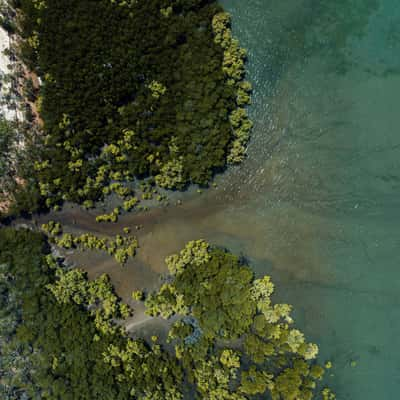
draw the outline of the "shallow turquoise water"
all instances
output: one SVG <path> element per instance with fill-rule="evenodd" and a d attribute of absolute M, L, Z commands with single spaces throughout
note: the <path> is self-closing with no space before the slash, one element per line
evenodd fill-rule
<path fill-rule="evenodd" d="M 127 299 L 133 289 L 159 286 L 159 273 L 165 272 L 164 257 L 180 248 L 189 240 L 201 237 L 247 257 L 258 274 L 270 274 L 277 285 L 276 299 L 294 304 L 296 319 L 309 338 L 320 345 L 322 361 L 332 359 L 334 366 L 327 380 L 341 400 L 397 400 L 400 387 L 400 314 L 399 310 L 400 274 L 400 137 L 399 133 L 400 71 L 400 3 L 393 0 L 279 0 L 223 0 L 224 4 L 234 17 L 234 32 L 249 51 L 248 75 L 254 86 L 253 104 L 250 113 L 255 125 L 248 151 L 249 157 L 244 164 L 217 177 L 218 187 L 199 195 L 183 194 L 183 205 L 162 210 L 152 210 L 146 215 L 125 215 L 117 225 L 94 228 L 105 233 L 119 233 L 122 226 L 145 225 L 138 233 L 141 248 L 136 259 L 123 269 L 116 267 L 110 259 L 88 269 L 95 275 L 105 271 L 109 273 L 120 294 Z M 75 211 L 80 229 L 93 229 L 93 218 Z M 156 321 L 140 327 L 145 332 L 164 328 Z M 66 211 L 56 217 L 67 224 L 71 211 Z M 86 254 L 82 262 L 90 264 Z"/>
<path fill-rule="evenodd" d="M 249 76 L 256 88 L 251 113 L 255 124 L 254 139 L 249 148 L 251 159 L 237 175 L 242 176 L 244 191 L 252 191 L 248 205 L 252 211 L 245 214 L 253 218 L 252 229 L 265 232 L 257 226 L 267 221 L 266 215 L 275 215 L 276 228 L 281 235 L 264 235 L 265 240 L 273 239 L 275 243 L 265 243 L 265 258 L 272 260 L 267 269 L 280 284 L 279 297 L 292 300 L 305 331 L 320 344 L 322 356 L 331 359 L 335 366 L 329 379 L 337 393 L 338 399 L 364 400 L 397 399 L 400 386 L 400 314 L 399 310 L 400 274 L 400 137 L 399 133 L 400 71 L 400 3 L 392 0 L 368 0 L 304 1 L 231 0 L 222 2 L 234 17 L 234 29 L 242 44 L 249 49 Z M 275 263 L 272 256 L 280 250 L 292 254 L 293 258 L 286 257 Z M 266 270 L 264 257 L 256 257 L 255 261 L 262 271 Z M 350 367 L 350 360 L 358 361 L 356 367 Z M 254 246 L 261 247 L 262 239 Z"/>

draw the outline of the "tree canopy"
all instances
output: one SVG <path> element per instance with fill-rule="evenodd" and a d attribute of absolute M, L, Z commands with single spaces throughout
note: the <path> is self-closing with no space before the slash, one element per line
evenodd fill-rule
<path fill-rule="evenodd" d="M 290 315 L 291 306 L 284 304 L 274 304 L 271 297 L 275 288 L 268 276 L 256 280 L 250 268 L 229 252 L 216 248 L 201 240 L 191 242 L 179 253 L 166 258 L 171 274 L 169 281 L 156 292 L 147 296 L 145 303 L 148 313 L 168 318 L 174 315 L 178 318 L 169 331 L 168 339 L 174 346 L 174 354 L 170 354 L 156 336 L 148 342 L 140 338 L 132 339 L 116 322 L 127 317 L 133 312 L 118 299 L 107 276 L 103 275 L 91 282 L 82 270 L 68 269 L 50 254 L 48 242 L 43 235 L 26 230 L 3 228 L 0 232 L 0 302 L 7 305 L 0 313 L 0 338 L 1 348 L 0 391 L 9 399 L 16 399 L 24 392 L 33 399 L 151 399 L 176 400 L 191 398 L 221 400 L 237 400 L 256 399 L 258 395 L 268 395 L 274 400 L 311 400 L 317 395 L 324 368 L 315 362 L 319 347 L 306 341 L 304 334 L 296 328 Z M 324 399 L 333 400 L 335 395 L 327 388 L 323 388 L 321 394 Z M 143 292 L 135 296 L 138 302 L 143 299 Z"/>
<path fill-rule="evenodd" d="M 180 369 L 167 353 L 153 349 L 142 340 L 135 341 L 126 337 L 115 325 L 114 319 L 127 317 L 129 309 L 117 299 L 107 278 L 103 276 L 94 281 L 87 281 L 85 274 L 77 270 L 66 271 L 49 253 L 50 248 L 44 235 L 27 230 L 16 230 L 3 227 L 0 231 L 0 264 L 2 268 L 0 275 L 0 300 L 2 304 L 9 298 L 13 303 L 0 313 L 0 343 L 6 342 L 8 346 L 0 347 L 0 392 L 9 396 L 1 398 L 17 400 L 23 391 L 32 399 L 89 400 L 95 399 L 120 400 L 140 398 L 157 399 L 167 390 L 179 393 Z M 135 368 L 135 375 L 129 379 L 124 378 L 127 373 L 124 366 L 109 362 L 117 350 L 130 352 L 130 368 Z M 14 321 L 10 327 L 6 324 L 10 321 Z M 138 395 L 133 395 L 133 387 Z M 148 397 L 143 397 L 142 393 L 147 393 Z"/>
<path fill-rule="evenodd" d="M 45 141 L 40 161 L 35 166 L 40 186 L 41 195 L 48 198 L 48 206 L 63 200 L 83 201 L 96 199 L 104 195 L 110 182 L 151 176 L 159 186 L 169 189 L 181 189 L 191 183 L 206 185 L 215 172 L 223 169 L 228 162 L 239 162 L 243 159 L 251 125 L 244 107 L 250 100 L 251 85 L 243 80 L 246 53 L 232 36 L 230 29 L 230 18 L 214 0 L 156 0 L 121 2 L 106 0 L 47 1 L 21 0 L 23 42 L 21 50 L 24 61 L 41 77 L 42 83 L 39 98 L 41 116 L 44 122 Z"/>
<path fill-rule="evenodd" d="M 274 400 L 312 400 L 317 392 L 318 382 L 324 374 L 324 368 L 315 362 L 318 351 L 317 345 L 307 342 L 303 333 L 293 326 L 294 322 L 290 314 L 293 307 L 287 304 L 274 304 L 271 297 L 275 291 L 269 275 L 256 280 L 251 269 L 236 256 L 223 249 L 213 247 L 202 239 L 188 243 L 182 251 L 167 258 L 166 262 L 171 275 L 158 291 L 149 295 L 145 301 L 147 313 L 168 318 L 174 315 L 181 316 L 174 324 L 169 334 L 169 340 L 175 344 L 175 354 L 182 364 L 199 398 L 221 400 L 251 399 L 260 394 L 268 395 Z M 335 398 L 329 389 L 325 387 L 324 396 Z"/>

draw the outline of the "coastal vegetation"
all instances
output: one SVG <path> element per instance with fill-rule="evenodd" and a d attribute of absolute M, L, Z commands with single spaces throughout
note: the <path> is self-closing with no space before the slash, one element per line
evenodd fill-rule
<path fill-rule="evenodd" d="M 317 345 L 307 342 L 303 333 L 295 327 L 291 316 L 292 306 L 287 304 L 274 304 L 271 298 L 275 288 L 268 275 L 256 280 L 250 267 L 240 261 L 238 257 L 222 249 L 213 247 L 203 240 L 189 242 L 181 252 L 165 259 L 171 276 L 158 292 L 149 295 L 145 301 L 148 315 L 166 317 L 179 316 L 169 333 L 169 340 L 174 344 L 176 357 L 183 365 L 188 380 L 193 386 L 199 398 L 220 400 L 227 399 L 250 399 L 258 395 L 267 395 L 274 400 L 312 400 L 317 392 L 318 383 L 323 377 L 325 369 L 315 361 L 318 351 Z M 324 398 L 334 398 L 333 392 L 324 387 Z"/>
<path fill-rule="evenodd" d="M 232 35 L 230 16 L 213 0 L 70 0 L 22 0 L 15 3 L 19 10 L 19 25 L 10 27 L 21 35 L 20 57 L 42 84 L 37 89 L 31 80 L 25 79 L 23 94 L 38 110 L 41 119 L 40 134 L 32 145 L 26 141 L 29 156 L 19 162 L 16 158 L 16 126 L 0 119 L 0 176 L 4 193 L 13 196 L 12 215 L 52 208 L 57 211 L 64 201 L 78 202 L 87 209 L 95 208 L 96 202 L 113 193 L 122 204 L 95 218 L 98 223 L 117 222 L 120 214 L 138 207 L 139 200 L 165 199 L 160 189 L 181 190 L 192 184 L 207 186 L 215 173 L 244 159 L 252 125 L 245 108 L 250 102 L 251 84 L 244 80 L 246 53 Z M 168 274 L 157 291 L 149 294 L 144 287 L 132 292 L 132 300 L 144 303 L 148 317 L 160 317 L 169 328 L 167 341 L 130 334 L 123 326 L 135 312 L 119 298 L 106 273 L 90 281 L 84 269 L 67 267 L 54 248 L 103 251 L 123 266 L 135 254 L 139 243 L 126 226 L 121 234 L 111 238 L 90 233 L 73 234 L 64 232 L 60 222 L 50 221 L 41 226 L 42 233 L 24 229 L 0 228 L 0 396 L 6 400 L 31 399 L 183 400 L 188 399 L 227 400 L 247 400 L 265 397 L 274 400 L 334 400 L 334 394 L 321 383 L 325 370 L 332 367 L 329 361 L 323 366 L 317 362 L 318 346 L 307 341 L 291 317 L 292 305 L 273 303 L 274 286 L 269 276 L 256 278 L 252 270 L 241 258 L 201 240 L 189 242 L 179 253 L 167 257 Z M 22 184 L 6 186 L 17 176 Z M 142 197 L 135 192 L 137 185 Z"/>
<path fill-rule="evenodd" d="M 125 208 L 130 209 L 134 202 L 131 189 L 125 184 L 136 179 L 150 178 L 157 186 L 168 189 L 183 189 L 189 184 L 207 185 L 215 172 L 222 170 L 227 164 L 240 162 L 244 159 L 246 147 L 252 125 L 245 108 L 250 101 L 251 85 L 244 80 L 246 52 L 232 36 L 230 26 L 230 16 L 213 0 L 160 0 L 119 2 L 107 0 L 95 1 L 51 1 L 21 0 L 20 5 L 21 56 L 28 67 L 41 78 L 41 86 L 36 98 L 43 124 L 43 141 L 40 154 L 34 165 L 35 176 L 31 183 L 45 207 L 53 207 L 67 200 L 91 205 L 105 195 L 115 193 L 126 200 Z M 103 221 L 117 218 L 114 213 Z"/>
<path fill-rule="evenodd" d="M 25 392 L 29 398 L 36 399 L 42 398 L 91 399 L 98 395 L 104 398 L 118 397 L 118 393 L 122 390 L 111 373 L 102 367 L 100 352 L 104 351 L 106 344 L 102 341 L 93 341 L 96 330 L 89 316 L 85 310 L 73 304 L 59 304 L 46 286 L 54 282 L 55 277 L 46 259 L 50 249 L 43 235 L 25 230 L 14 230 L 6 228 L 0 230 L 0 263 L 3 267 L 2 296 L 14 296 L 14 306 L 18 310 L 16 322 L 12 331 L 4 331 L 8 328 L 2 319 L 0 338 L 7 342 L 8 347 L 2 347 L 2 361 L 10 360 L 2 371 L 1 381 L 4 385 L 3 391 L 9 395 L 5 399 L 18 399 L 13 393 Z M 19 361 L 16 366 L 13 360 L 13 354 Z M 8 319 L 14 314 L 9 313 Z M 12 370 L 12 374 L 6 374 Z M 9 282 L 8 286 L 3 284 Z M 107 340 L 106 335 L 103 340 Z"/>
<path fill-rule="evenodd" d="M 82 251 L 89 250 L 103 251 L 114 257 L 117 262 L 122 265 L 125 264 L 129 257 L 134 257 L 138 246 L 138 242 L 136 238 L 124 230 L 124 236 L 120 235 L 116 235 L 115 238 L 111 239 L 104 237 L 99 237 L 90 233 L 86 233 L 79 235 L 74 235 L 70 233 L 64 233 L 61 224 L 50 220 L 47 224 L 42 224 L 42 230 L 49 235 L 51 242 L 64 249 L 78 249 Z"/>
<path fill-rule="evenodd" d="M 0 302 L 5 303 L 12 297 L 18 300 L 2 311 L 0 318 L 1 340 L 7 344 L 1 347 L 1 390 L 8 395 L 7 399 L 16 399 L 23 391 L 32 398 L 53 399 L 163 399 L 176 400 L 188 398 L 223 400 L 255 399 L 264 394 L 274 400 L 313 399 L 319 392 L 324 400 L 334 398 L 333 392 L 319 384 L 325 369 L 315 362 L 319 347 L 306 341 L 303 333 L 294 327 L 294 322 L 290 314 L 292 307 L 286 304 L 274 304 L 271 298 L 275 287 L 268 276 L 256 279 L 249 266 L 242 263 L 239 258 L 222 249 L 216 248 L 201 240 L 189 242 L 181 252 L 165 259 L 171 274 L 167 282 L 158 291 L 147 296 L 144 300 L 148 314 L 176 318 L 169 332 L 168 341 L 175 348 L 172 354 L 157 337 L 132 339 L 118 322 L 126 318 L 134 312 L 117 297 L 107 276 L 102 275 L 90 282 L 82 270 L 68 268 L 58 259 L 51 255 L 49 243 L 43 234 L 21 229 L 2 228 L 0 232 Z M 132 294 L 138 302 L 145 298 L 142 290 Z M 13 368 L 13 375 L 8 374 L 9 368 Z"/>
<path fill-rule="evenodd" d="M 0 392 L 5 400 L 14 400 L 24 398 L 43 399 L 78 400 L 107 399 L 111 400 L 136 399 L 177 399 L 181 397 L 165 397 L 164 393 L 179 392 L 175 387 L 181 383 L 181 369 L 175 360 L 166 352 L 141 340 L 129 339 L 120 327 L 115 325 L 115 318 L 124 318 L 131 312 L 127 306 L 121 303 L 114 293 L 108 279 L 102 276 L 95 280 L 88 282 L 84 273 L 78 270 L 66 270 L 50 255 L 50 247 L 42 234 L 26 230 L 3 228 L 0 232 L 0 300 L 4 305 L 10 297 L 14 302 L 6 309 L 1 308 L 0 321 L 0 364 Z M 129 365 L 117 365 L 117 356 L 129 355 Z"/>
<path fill-rule="evenodd" d="M 16 137 L 17 135 L 16 128 L 12 122 L 7 121 L 4 117 L 0 117 L 0 201 L 4 201 L 8 198 L 8 194 L 13 190 L 16 172 L 15 167 L 16 167 L 17 143 Z"/>

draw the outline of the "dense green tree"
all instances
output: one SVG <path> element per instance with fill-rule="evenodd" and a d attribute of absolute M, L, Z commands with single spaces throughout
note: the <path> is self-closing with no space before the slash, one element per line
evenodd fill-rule
<path fill-rule="evenodd" d="M 0 200 L 5 198 L 9 195 L 11 190 L 15 183 L 16 174 L 17 154 L 18 135 L 15 124 L 7 120 L 2 116 L 0 116 Z"/>
<path fill-rule="evenodd" d="M 14 373 L 10 375 L 0 368 L 1 380 L 0 390 L 12 399 L 23 391 L 34 399 L 95 399 L 180 400 L 192 398 L 216 400 L 244 400 L 267 396 L 274 400 L 312 400 L 318 390 L 318 381 L 324 376 L 324 368 L 314 362 L 318 349 L 315 345 L 306 342 L 303 334 L 291 325 L 295 322 L 290 316 L 290 305 L 274 304 L 271 298 L 274 288 L 269 277 L 255 279 L 249 267 L 241 263 L 237 257 L 223 250 L 211 246 L 202 240 L 191 242 L 178 254 L 168 257 L 167 262 L 172 273 L 170 281 L 164 284 L 158 292 L 147 298 L 146 305 L 150 314 L 160 314 L 166 318 L 178 314 L 166 340 L 174 346 L 174 356 L 161 347 L 156 336 L 148 344 L 142 339 L 129 338 L 116 321 L 128 317 L 130 309 L 119 301 L 107 276 L 103 275 L 91 282 L 81 270 L 67 268 L 49 254 L 50 248 L 45 237 L 32 231 L 3 228 L 0 232 L 0 302 L 7 305 L 0 313 L 0 343 L 7 345 L 0 348 L 2 357 L 0 367 L 11 367 Z M 334 394 L 327 387 L 321 392 L 324 399 L 334 400 Z M 137 293 L 136 299 L 142 298 L 143 293 Z"/>
<path fill-rule="evenodd" d="M 109 182 L 153 175 L 158 185 L 170 189 L 181 189 L 190 183 L 207 184 L 213 173 L 225 167 L 227 161 L 236 162 L 242 160 L 251 125 L 246 115 L 234 126 L 234 109 L 248 104 L 251 86 L 243 81 L 245 53 L 230 34 L 230 18 L 214 0 L 156 0 L 124 2 L 105 0 L 38 2 L 34 0 L 21 0 L 23 43 L 20 51 L 25 61 L 42 79 L 40 106 L 46 140 L 41 157 L 42 162 L 36 173 L 45 189 L 42 195 L 48 198 L 48 206 L 64 200 L 92 201 L 110 192 Z M 217 39 L 222 35 L 225 41 Z"/>
<path fill-rule="evenodd" d="M 167 257 L 166 261 L 171 275 L 167 283 L 163 284 L 157 293 L 150 294 L 145 301 L 148 314 L 168 318 L 178 314 L 181 318 L 174 323 L 169 334 L 169 340 L 175 344 L 175 354 L 184 367 L 188 380 L 193 385 L 199 399 L 212 399 L 241 400 L 255 398 L 259 395 L 268 395 L 274 400 L 311 400 L 317 392 L 317 382 L 323 377 L 324 369 L 313 361 L 318 353 L 318 346 L 306 342 L 304 334 L 292 326 L 294 322 L 290 315 L 292 308 L 289 304 L 274 304 L 271 297 L 275 288 L 268 275 L 256 280 L 251 269 L 237 257 L 224 250 L 213 247 L 203 240 L 191 241 L 179 253 Z M 332 392 L 325 391 L 325 398 Z"/>
<path fill-rule="evenodd" d="M 43 235 L 27 230 L 15 230 L 3 227 L 0 231 L 0 257 L 1 273 L 3 278 L 12 279 L 12 287 L 15 292 L 16 307 L 20 303 L 20 314 L 12 314 L 17 323 L 16 327 L 5 332 L 18 346 L 21 357 L 16 374 L 21 369 L 21 379 L 13 379 L 13 390 L 18 391 L 25 390 L 32 399 L 88 400 L 99 399 L 114 400 L 137 399 L 146 397 L 133 395 L 133 389 L 139 393 L 148 393 L 148 399 L 158 398 L 152 393 L 163 393 L 163 381 L 175 396 L 170 399 L 179 399 L 179 368 L 167 354 L 151 348 L 144 343 L 140 344 L 140 357 L 134 357 L 130 365 L 136 372 L 132 379 L 125 378 L 125 366 L 115 367 L 105 361 L 105 355 L 109 354 L 110 348 L 123 349 L 131 342 L 119 331 L 102 330 L 96 322 L 96 318 L 88 309 L 96 310 L 99 300 L 102 304 L 101 311 L 106 320 L 108 315 L 127 317 L 125 308 L 117 303 L 107 278 L 102 277 L 95 281 L 90 282 L 78 271 L 64 272 L 49 254 L 49 246 Z M 5 340 L 1 329 L 0 341 Z M 0 322 L 4 321 L 0 314 Z M 4 295 L 3 288 L 0 295 Z"/>

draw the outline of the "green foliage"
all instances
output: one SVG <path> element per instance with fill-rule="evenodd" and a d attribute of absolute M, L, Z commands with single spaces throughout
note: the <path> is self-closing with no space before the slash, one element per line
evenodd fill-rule
<path fill-rule="evenodd" d="M 163 8 L 160 9 L 160 13 L 165 17 L 167 18 L 168 17 L 173 13 L 173 9 L 170 5 L 169 7 Z"/>
<path fill-rule="evenodd" d="M 151 91 L 151 95 L 155 98 L 157 99 L 164 95 L 167 89 L 166 88 L 163 84 L 154 80 L 148 85 L 149 90 Z"/>
<path fill-rule="evenodd" d="M 136 197 L 132 197 L 124 201 L 123 205 L 123 209 L 128 212 L 129 211 L 134 208 L 137 204 L 138 203 L 138 199 Z"/>
<path fill-rule="evenodd" d="M 335 394 L 328 388 L 324 388 L 322 391 L 322 399 L 325 400 L 335 400 L 336 398 Z"/>
<path fill-rule="evenodd" d="M 230 116 L 230 121 L 232 125 L 235 138 L 231 150 L 230 154 L 228 156 L 228 161 L 234 163 L 240 162 L 244 159 L 245 151 L 245 146 L 249 139 L 249 133 L 252 127 L 252 122 L 250 121 L 244 108 L 238 108 L 232 112 Z"/>
<path fill-rule="evenodd" d="M 183 159 L 181 156 L 178 160 L 176 159 L 171 160 L 164 164 L 160 169 L 160 173 L 155 176 L 155 180 L 157 184 L 161 187 L 169 189 L 178 188 L 183 188 L 185 181 L 183 174 Z"/>
<path fill-rule="evenodd" d="M 58 279 L 54 283 L 47 285 L 47 287 L 60 304 L 69 304 L 73 302 L 78 305 L 82 305 L 89 310 L 90 315 L 94 316 L 95 325 L 98 331 L 104 334 L 112 334 L 116 333 L 117 329 L 113 321 L 116 319 L 122 319 L 127 318 L 130 314 L 129 308 L 127 309 L 125 304 L 119 302 L 118 298 L 114 292 L 112 285 L 107 275 L 104 274 L 94 280 L 88 281 L 85 271 L 74 269 L 65 272 L 62 268 L 57 268 L 55 274 Z"/>
<path fill-rule="evenodd" d="M 245 69 L 244 65 L 246 57 L 246 51 L 240 47 L 238 40 L 233 38 L 230 30 L 231 19 L 229 14 L 225 12 L 221 12 L 214 15 L 212 22 L 215 43 L 219 44 L 223 50 L 223 58 L 222 69 L 227 79 L 227 83 L 235 88 L 236 94 L 236 103 L 238 108 L 233 109 L 229 117 L 233 131 L 233 139 L 227 159 L 228 163 L 241 163 L 245 157 L 246 145 L 249 139 L 252 125 L 243 106 L 250 104 L 251 83 L 242 80 L 245 74 Z"/>
<path fill-rule="evenodd" d="M 145 305 L 146 305 L 146 313 L 151 316 L 155 316 L 159 315 L 166 319 L 170 317 L 175 314 L 187 314 L 189 309 L 185 305 L 184 299 L 182 294 L 179 294 L 175 287 L 169 284 L 163 284 L 157 294 L 151 294 L 147 297 Z"/>
<path fill-rule="evenodd" d="M 114 257 L 119 264 L 124 265 L 127 261 L 129 257 L 134 257 L 138 246 L 138 242 L 136 238 L 128 234 L 126 236 L 116 235 L 114 239 L 105 238 L 101 238 L 93 234 L 87 233 L 76 236 L 69 233 L 62 233 L 62 228 L 60 224 L 50 220 L 49 223 L 42 225 L 43 231 L 49 234 L 51 240 L 58 246 L 66 249 L 77 248 L 84 250 L 97 250 L 106 252 Z M 99 222 L 106 220 L 108 221 L 108 215 L 104 216 L 100 216 L 95 219 Z M 112 214 L 113 215 L 119 213 L 119 209 L 115 209 Z"/>
<path fill-rule="evenodd" d="M 224 349 L 221 353 L 220 358 L 219 360 L 221 364 L 228 368 L 238 369 L 240 366 L 240 357 L 238 353 L 233 351 L 233 350 L 228 349 Z"/>
<path fill-rule="evenodd" d="M 56 236 L 62 233 L 62 227 L 60 223 L 54 221 L 50 221 L 46 224 L 42 224 L 41 229 L 42 227 L 42 230 L 51 236 Z"/>
<path fill-rule="evenodd" d="M 95 206 L 93 201 L 91 200 L 85 200 L 82 205 L 83 205 L 84 208 L 89 209 L 94 208 L 94 206 Z"/>
<path fill-rule="evenodd" d="M 8 264 L 0 264 L 0 398 L 7 400 L 12 400 L 20 398 L 27 395 L 26 391 L 21 388 L 21 382 L 29 382 L 33 389 L 33 384 L 29 376 L 28 371 L 32 366 L 29 360 L 15 340 L 16 332 L 21 320 L 22 312 L 21 305 L 18 300 L 18 293 L 14 286 L 13 278 L 9 271 Z"/>
<path fill-rule="evenodd" d="M 255 363 L 260 364 L 264 363 L 267 358 L 273 356 L 275 353 L 275 348 L 273 344 L 269 342 L 264 341 L 256 335 L 249 333 L 245 339 L 244 346 L 245 352 Z"/>
<path fill-rule="evenodd" d="M 250 83 L 246 81 L 241 81 L 238 86 L 236 102 L 239 107 L 242 107 L 251 103 L 250 95 L 252 90 L 252 87 Z"/>
<path fill-rule="evenodd" d="M 308 359 L 303 348 L 306 344 L 303 333 L 293 328 L 287 305 L 280 307 L 272 302 L 273 285 L 268 277 L 255 280 L 248 266 L 241 265 L 236 257 L 224 251 L 213 248 L 204 241 L 191 242 L 180 254 L 184 260 L 182 264 L 173 256 L 173 262 L 180 265 L 169 283 L 164 284 L 150 303 L 150 307 L 157 308 L 168 317 L 175 313 L 187 314 L 172 325 L 167 339 L 175 346 L 175 358 L 164 351 L 155 336 L 148 345 L 141 339 L 130 339 L 114 321 L 129 317 L 130 311 L 127 305 L 120 303 L 107 276 L 103 275 L 90 282 L 82 270 L 68 270 L 49 254 L 49 247 L 42 235 L 26 230 L 0 229 L 0 300 L 8 307 L 0 309 L 0 343 L 6 334 L 7 345 L 0 348 L 1 356 L 0 362 L 12 366 L 15 379 L 2 375 L 0 390 L 26 392 L 30 398 L 70 400 L 97 398 L 115 400 L 135 399 L 160 400 L 183 400 L 183 385 L 187 392 L 196 391 L 196 398 L 215 400 L 250 400 L 261 396 L 277 400 L 312 400 L 318 390 L 317 384 L 324 374 L 324 368 Z M 202 314 L 209 312 L 211 319 L 216 310 L 208 295 L 222 309 L 221 318 L 210 327 Z M 243 301 L 241 310 L 231 300 L 231 294 L 234 290 Z M 321 393 L 323 400 L 334 400 L 334 394 L 325 387 Z M 8 304 L 10 294 L 14 290 L 20 303 Z M 268 318 L 263 314 L 276 309 L 279 317 Z M 15 358 L 10 360 L 10 350 Z M 190 295 L 186 291 L 190 289 L 194 293 Z M 135 297 L 143 294 L 137 291 Z"/>
<path fill-rule="evenodd" d="M 254 398 L 260 395 L 269 396 L 273 400 L 312 400 L 317 390 L 317 383 L 324 375 L 324 368 L 313 362 L 318 352 L 318 348 L 315 344 L 307 343 L 302 332 L 291 326 L 294 322 L 290 315 L 292 308 L 289 304 L 273 304 L 271 297 L 274 291 L 274 286 L 268 275 L 256 280 L 249 266 L 241 264 L 238 257 L 223 250 L 211 247 L 207 242 L 200 240 L 190 242 L 177 254 L 167 257 L 166 262 L 171 275 L 170 280 L 162 285 L 158 292 L 149 295 L 145 302 L 147 314 L 158 315 L 164 318 L 169 318 L 178 314 L 181 318 L 174 323 L 169 333 L 169 341 L 175 342 L 175 354 L 185 368 L 189 382 L 193 385 L 200 398 L 236 400 Z M 246 361 L 246 368 L 240 363 L 243 357 Z M 235 343 L 235 350 L 229 347 Z"/>
<path fill-rule="evenodd" d="M 132 292 L 132 299 L 138 301 L 140 301 L 144 299 L 144 295 L 143 291 L 139 290 L 137 290 Z"/>
<path fill-rule="evenodd" d="M 326 369 L 331 369 L 332 367 L 332 362 L 331 361 L 327 361 L 324 366 L 325 366 Z"/>
<path fill-rule="evenodd" d="M 241 384 L 239 388 L 240 392 L 247 395 L 254 395 L 261 394 L 265 393 L 267 389 L 272 390 L 274 386 L 273 381 L 273 375 L 256 369 L 255 366 L 251 366 L 249 370 L 245 371 L 241 374 Z"/>
<path fill-rule="evenodd" d="M 192 264 L 199 266 L 206 262 L 210 260 L 209 248 L 209 244 L 203 240 L 198 240 L 194 241 L 191 241 L 186 244 L 184 249 L 181 250 L 179 254 L 174 254 L 167 257 L 165 261 L 168 267 L 168 269 L 171 275 L 178 275 L 184 271 L 186 267 Z"/>
<path fill-rule="evenodd" d="M 15 185 L 15 181 L 18 156 L 18 138 L 15 124 L 8 121 L 2 116 L 0 116 L 0 201 L 9 198 L 10 192 Z"/>
<path fill-rule="evenodd" d="M 216 356 L 212 356 L 207 360 L 199 360 L 194 371 L 194 375 L 196 382 L 198 391 L 203 398 L 214 400 L 239 400 L 244 399 L 240 394 L 232 392 L 229 388 L 230 381 L 236 377 L 236 369 L 230 369 L 223 365 Z"/>
<path fill-rule="evenodd" d="M 151 352 L 142 340 L 133 340 L 128 338 L 124 346 L 120 346 L 111 344 L 103 354 L 104 362 L 121 372 L 117 377 L 122 381 L 132 385 L 131 394 L 134 398 L 150 400 L 156 399 L 175 400 L 182 400 L 182 394 L 175 382 L 181 382 L 183 377 L 182 371 L 175 362 L 162 351 L 159 345 L 153 345 Z"/>
<path fill-rule="evenodd" d="M 28 230 L 15 230 L 3 227 L 0 231 L 0 264 L 5 265 L 12 284 L 12 289 L 19 300 L 15 305 L 19 307 L 21 315 L 15 333 L 10 339 L 10 343 L 16 369 L 13 373 L 13 385 L 20 396 L 24 390 L 31 399 L 54 399 L 71 400 L 75 399 L 90 400 L 94 398 L 128 400 L 130 387 L 119 382 L 115 372 L 105 367 L 102 356 L 112 338 L 104 335 L 101 341 L 93 341 L 96 331 L 93 321 L 84 308 L 74 304 L 59 304 L 45 286 L 54 282 L 54 267 L 50 267 L 46 259 L 49 248 L 43 236 Z M 1 362 L 5 361 L 1 356 Z"/>
<path fill-rule="evenodd" d="M 174 313 L 178 304 L 182 309 L 182 301 L 190 309 L 192 314 L 198 319 L 206 336 L 212 338 L 219 336 L 223 338 L 232 338 L 243 334 L 251 324 L 256 308 L 251 299 L 250 291 L 253 275 L 249 268 L 241 266 L 237 257 L 218 249 L 209 252 L 209 245 L 205 242 L 200 240 L 191 242 L 178 254 L 168 257 L 166 261 L 169 269 L 175 276 L 174 285 L 167 284 L 163 285 L 158 295 L 159 297 L 160 312 L 163 316 Z M 152 314 L 157 312 L 157 302 L 153 303 L 153 297 L 149 297 L 147 305 L 151 302 Z"/>
<path fill-rule="evenodd" d="M 47 167 L 36 169 L 35 175 L 45 188 L 44 196 L 50 199 L 47 203 L 51 206 L 65 200 L 82 202 L 96 200 L 113 191 L 124 198 L 130 192 L 118 182 L 152 175 L 159 186 L 169 189 L 181 189 L 191 182 L 206 185 L 214 173 L 225 167 L 227 161 L 236 162 L 243 160 L 250 124 L 233 129 L 229 117 L 235 109 L 249 103 L 250 86 L 243 81 L 245 52 L 231 35 L 229 20 L 214 0 L 175 1 L 167 5 L 164 0 L 134 1 L 69 1 L 55 0 L 39 7 L 35 0 L 23 0 L 21 4 L 23 41 L 21 47 L 25 62 L 41 77 L 40 113 L 44 123 L 45 140 L 40 157 Z"/>
<path fill-rule="evenodd" d="M 117 222 L 118 220 L 118 215 L 120 214 L 120 210 L 117 206 L 117 208 L 114 208 L 112 212 L 109 214 L 105 214 L 96 216 L 96 222 Z"/>
<path fill-rule="evenodd" d="M 19 300 L 6 310 L 0 308 L 0 344 L 3 340 L 3 333 L 8 334 L 7 343 L 14 342 L 10 350 L 0 347 L 0 364 L 12 367 L 12 379 L 0 369 L 0 394 L 6 393 L 15 397 L 1 397 L 5 399 L 18 399 L 25 391 L 30 399 L 88 400 L 97 399 L 114 400 L 145 399 L 150 400 L 157 399 L 182 400 L 182 369 L 170 355 L 155 344 L 151 347 L 141 340 L 131 340 L 115 325 L 114 318 L 126 318 L 129 314 L 129 308 L 119 302 L 108 278 L 104 275 L 93 281 L 89 281 L 81 270 L 66 270 L 49 253 L 49 247 L 43 235 L 26 230 L 0 229 L 0 230 L 0 303 L 4 298 L 4 279 L 6 279 L 7 297 L 11 288 Z M 14 322 L 14 326 L 3 327 L 2 321 Z M 9 312 L 6 320 L 2 318 L 5 311 Z"/>
<path fill-rule="evenodd" d="M 308 400 L 312 399 L 312 391 L 302 388 L 303 382 L 303 377 L 301 373 L 293 368 L 287 368 L 279 374 L 276 378 L 275 385 L 271 392 L 273 400 L 277 399 L 298 400 L 296 399 L 304 400 Z"/>

